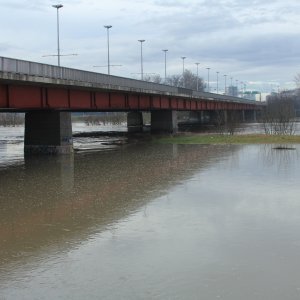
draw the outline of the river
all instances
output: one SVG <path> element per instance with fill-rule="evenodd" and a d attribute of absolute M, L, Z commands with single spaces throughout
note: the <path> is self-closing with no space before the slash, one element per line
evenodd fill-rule
<path fill-rule="evenodd" d="M 110 137 L 74 137 L 75 155 L 56 157 L 23 157 L 23 127 L 12 128 L 0 128 L 0 300 L 29 299 L 186 299 L 267 300 L 295 300 L 300 298 L 300 147 L 296 145 L 290 150 L 277 150 L 271 145 L 159 145 L 146 142 L 128 143 L 125 135 Z M 76 132 L 99 129 L 78 124 L 73 127 Z"/>

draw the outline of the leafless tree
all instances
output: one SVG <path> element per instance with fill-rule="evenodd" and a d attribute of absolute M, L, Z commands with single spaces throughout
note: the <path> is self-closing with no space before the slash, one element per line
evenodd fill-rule
<path fill-rule="evenodd" d="M 154 74 L 156 75 L 148 75 L 144 76 L 144 81 L 156 83 L 161 84 L 159 83 L 163 83 L 163 80 L 159 74 Z"/>
<path fill-rule="evenodd" d="M 295 111 L 293 98 L 288 96 L 283 93 L 273 95 L 268 99 L 266 108 L 263 113 L 262 120 L 263 120 L 264 130 L 266 134 L 291 135 L 295 133 Z"/>
<path fill-rule="evenodd" d="M 216 131 L 220 134 L 224 134 L 225 133 L 226 121 L 227 121 L 225 115 L 225 111 L 223 110 L 216 110 L 214 114 L 214 120 L 213 120 L 215 127 Z"/>
<path fill-rule="evenodd" d="M 166 80 L 166 84 L 173 85 L 171 86 L 183 87 L 188 89 L 197 90 L 197 81 L 198 83 L 198 89 L 199 91 L 203 91 L 204 89 L 204 83 L 202 78 L 198 77 L 189 70 L 184 70 L 186 71 L 182 74 L 184 75 L 173 75 L 167 78 Z"/>
<path fill-rule="evenodd" d="M 227 131 L 230 135 L 234 135 L 236 132 L 241 122 L 241 112 L 239 111 L 233 110 L 227 112 L 227 118 L 226 127 Z"/>
<path fill-rule="evenodd" d="M 294 80 L 298 89 L 300 89 L 300 73 L 299 73 L 295 76 Z"/>
<path fill-rule="evenodd" d="M 219 134 L 227 134 L 234 135 L 236 132 L 238 128 L 241 123 L 241 113 L 238 111 L 232 110 L 231 112 L 229 109 L 226 113 L 224 110 L 217 110 L 214 112 L 214 116 L 213 120 L 216 130 Z"/>

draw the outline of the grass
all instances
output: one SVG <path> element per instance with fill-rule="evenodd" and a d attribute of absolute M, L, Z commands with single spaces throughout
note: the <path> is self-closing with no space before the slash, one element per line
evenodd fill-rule
<path fill-rule="evenodd" d="M 159 138 L 155 141 L 159 143 L 174 144 L 295 144 L 300 143 L 300 135 L 268 135 L 260 134 L 238 135 L 219 135 L 215 134 L 205 135 L 177 135 L 170 137 L 165 137 Z"/>

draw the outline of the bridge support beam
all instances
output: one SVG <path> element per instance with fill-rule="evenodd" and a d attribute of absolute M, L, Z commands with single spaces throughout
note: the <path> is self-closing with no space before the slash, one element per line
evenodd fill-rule
<path fill-rule="evenodd" d="M 55 111 L 47 112 L 36 111 L 34 112 L 27 112 L 25 116 L 25 137 L 24 148 L 25 154 L 68 154 L 73 152 L 72 127 L 71 118 L 71 112 L 59 112 Z"/>
<path fill-rule="evenodd" d="M 151 131 L 154 132 L 161 132 L 176 133 L 178 129 L 177 112 L 177 111 L 170 110 L 166 110 L 164 111 L 152 111 L 151 114 Z"/>
<path fill-rule="evenodd" d="M 143 117 L 142 112 L 138 112 L 132 111 L 134 112 L 128 112 L 127 115 L 127 124 L 128 132 L 141 132 L 143 129 Z"/>

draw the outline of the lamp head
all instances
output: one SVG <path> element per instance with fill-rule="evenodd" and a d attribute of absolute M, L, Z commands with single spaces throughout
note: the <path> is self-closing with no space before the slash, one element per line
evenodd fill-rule
<path fill-rule="evenodd" d="M 64 6 L 62 4 L 56 4 L 58 5 L 53 5 L 51 6 L 57 9 L 61 8 Z"/>

